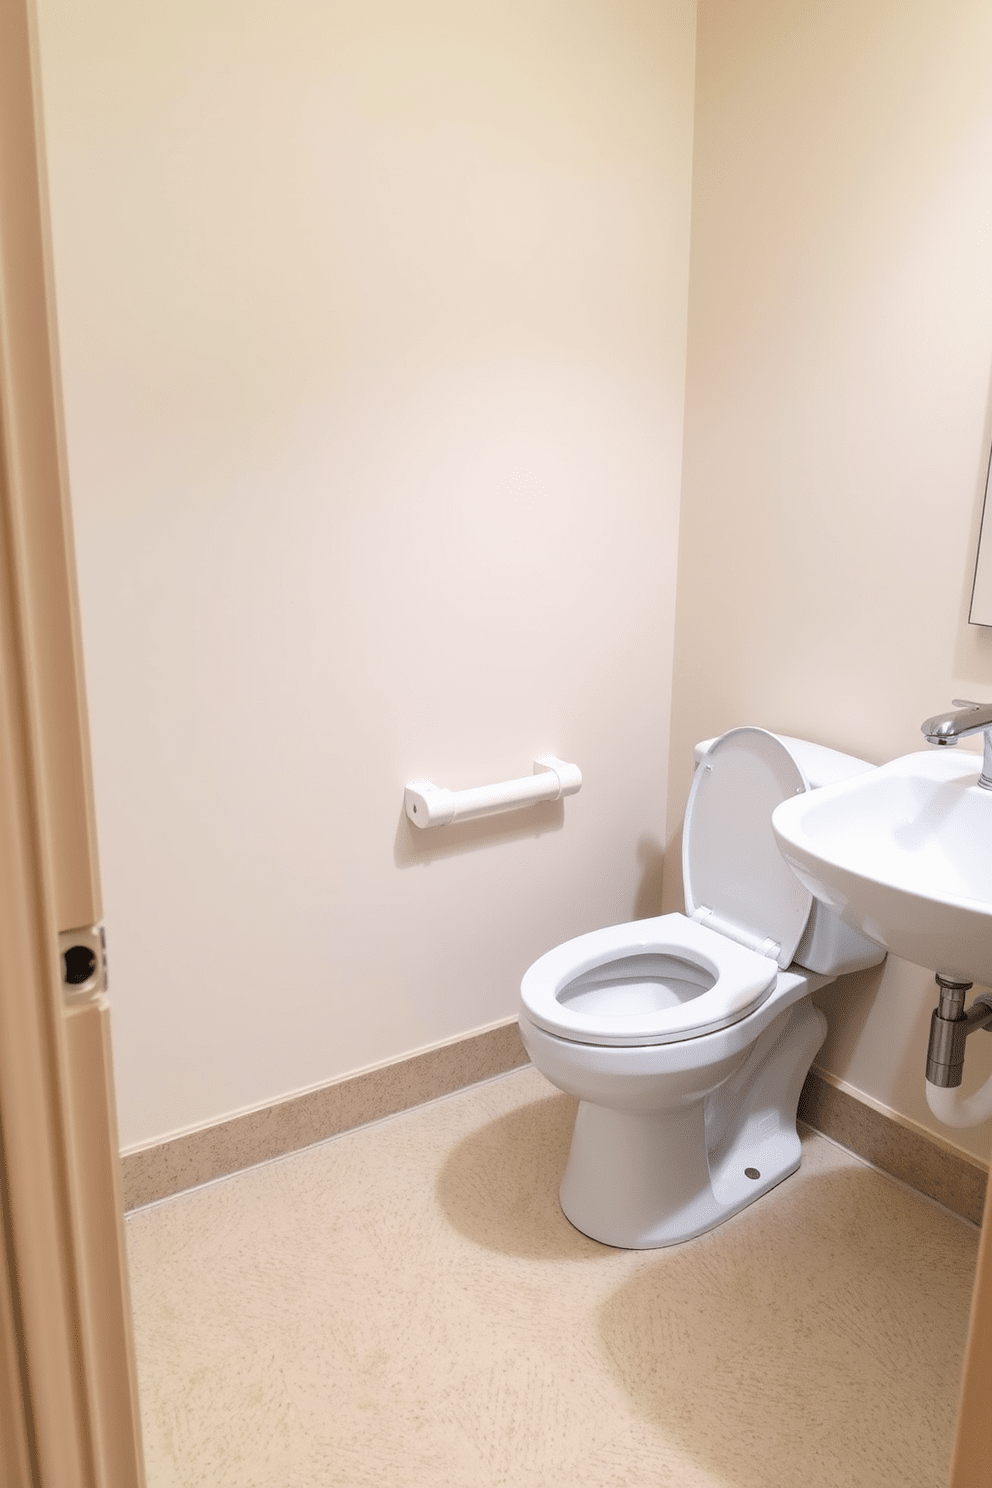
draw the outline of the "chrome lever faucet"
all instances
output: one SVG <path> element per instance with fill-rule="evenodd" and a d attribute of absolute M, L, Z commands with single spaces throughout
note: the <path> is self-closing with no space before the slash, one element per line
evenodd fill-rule
<path fill-rule="evenodd" d="M 929 742 L 939 745 L 950 746 L 956 745 L 959 738 L 980 732 L 984 733 L 984 754 L 982 771 L 978 783 L 983 788 L 992 789 L 992 704 L 982 704 L 958 699 L 952 701 L 955 711 L 929 717 L 921 726 L 921 731 Z"/>

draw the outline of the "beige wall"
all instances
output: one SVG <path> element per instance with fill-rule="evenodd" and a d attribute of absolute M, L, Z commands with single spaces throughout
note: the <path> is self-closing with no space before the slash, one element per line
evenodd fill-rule
<path fill-rule="evenodd" d="M 992 9 L 982 0 L 887 0 L 868 6 L 852 0 L 754 0 L 736 6 L 701 0 L 699 12 L 687 392 L 669 823 L 675 834 L 688 787 L 690 742 L 735 724 L 755 723 L 838 747 L 876 762 L 924 747 L 918 724 L 958 696 L 986 698 L 992 691 L 992 633 L 968 627 L 967 609 L 990 438 L 992 147 Z M 954 1135 L 932 1121 L 923 1098 L 923 1071 L 933 984 L 928 973 L 895 962 L 879 974 L 849 979 L 821 997 L 831 1027 L 820 1065 L 869 1098 L 987 1158 L 990 1128 Z M 969 1041 L 967 1084 L 992 1071 L 992 1040 Z M 677 872 L 672 853 L 665 897 L 677 897 Z"/>
<path fill-rule="evenodd" d="M 40 0 L 59 303 L 111 964 L 122 1137 L 131 1146 L 512 1016 L 520 972 L 546 946 L 582 928 L 658 909 L 661 847 L 676 842 L 694 739 L 744 721 L 793 732 L 879 760 L 919 747 L 918 722 L 951 699 L 992 690 L 992 636 L 965 623 L 988 443 L 992 316 L 989 273 L 992 18 L 985 0 L 700 4 L 694 145 L 692 4 L 355 4 L 237 7 Z M 921 1096 L 930 976 L 893 964 L 822 995 L 831 1026 L 821 1065 L 870 1099 L 987 1157 L 988 1129 L 955 1136 L 935 1127 Z M 422 773 L 456 787 L 523 772 L 544 748 L 579 762 L 586 785 L 563 809 L 424 839 L 400 815 L 403 780 Z M 968 1084 L 992 1071 L 992 1041 L 969 1044 Z M 689 359 L 684 375 L 690 164 L 693 174 Z M 686 407 L 677 626 L 674 592 L 684 391 Z M 670 852 L 665 901 L 679 903 L 677 853 Z"/>
<path fill-rule="evenodd" d="M 532 958 L 565 936 L 654 907 L 664 835 L 687 298 L 695 7 L 683 0 L 504 0 L 255 5 L 39 0 L 59 312 L 106 908 L 122 1141 L 129 1147 L 513 1016 L 520 976 Z M 533 754 L 551 749 L 581 765 L 583 792 L 560 807 L 425 838 L 402 818 L 403 782 L 421 774 L 455 788 L 530 772 Z"/>

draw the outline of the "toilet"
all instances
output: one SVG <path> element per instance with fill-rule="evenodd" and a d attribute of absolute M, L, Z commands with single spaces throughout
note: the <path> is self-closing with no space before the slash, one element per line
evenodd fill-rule
<path fill-rule="evenodd" d="M 682 831 L 686 912 L 613 926 L 579 936 L 546 953 L 529 968 L 522 981 L 519 1026 L 529 1058 L 552 1084 L 579 1099 L 571 1147 L 560 1189 L 561 1208 L 574 1227 L 603 1244 L 627 1248 L 660 1248 L 694 1238 L 731 1217 L 797 1169 L 801 1154 L 795 1116 L 802 1084 L 827 1031 L 811 995 L 840 974 L 880 963 L 886 952 L 812 898 L 780 855 L 771 827 L 773 809 L 789 796 L 872 769 L 865 761 L 759 728 L 741 727 L 696 746 L 696 768 Z"/>

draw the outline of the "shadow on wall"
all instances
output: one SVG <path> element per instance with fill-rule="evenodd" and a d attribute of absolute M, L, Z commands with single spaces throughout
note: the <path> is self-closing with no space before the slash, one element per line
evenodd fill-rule
<path fill-rule="evenodd" d="M 663 848 L 656 838 L 646 835 L 638 839 L 637 856 L 641 869 L 641 880 L 635 900 L 633 919 L 653 918 L 662 914 L 665 857 Z"/>
<path fill-rule="evenodd" d="M 438 1200 L 449 1221 L 462 1235 L 479 1245 L 502 1254 L 542 1260 L 600 1259 L 605 1248 L 576 1231 L 563 1216 L 558 1201 L 558 1189 L 567 1159 L 577 1104 L 575 1099 L 559 1093 L 510 1112 L 481 1128 L 457 1145 L 442 1168 L 437 1185 Z"/>
<path fill-rule="evenodd" d="M 878 1461 L 864 1460 L 858 1482 L 924 1487 L 944 1480 L 951 1449 L 976 1247 L 973 1235 L 950 1214 L 941 1222 L 930 1205 L 921 1224 L 919 1200 L 871 1170 L 811 1173 L 804 1181 L 793 1180 L 709 1235 L 660 1253 L 600 1308 L 599 1334 L 608 1365 L 637 1408 L 671 1442 L 734 1488 L 793 1488 L 799 1480 L 820 1483 L 852 1482 L 849 1437 L 874 1443 Z"/>
<path fill-rule="evenodd" d="M 862 1038 L 888 962 L 883 962 L 877 966 L 840 976 L 817 991 L 813 998 L 814 1004 L 824 1012 L 830 1029 L 841 1028 L 843 1032 L 842 1060 L 848 1061 Z M 929 1028 L 929 1010 L 925 1016 Z"/>
<path fill-rule="evenodd" d="M 480 819 L 421 829 L 410 822 L 401 806 L 394 843 L 394 864 L 400 868 L 428 864 L 434 860 L 493 846 L 526 837 L 539 837 L 563 827 L 565 818 L 565 799 L 541 803 Z"/>

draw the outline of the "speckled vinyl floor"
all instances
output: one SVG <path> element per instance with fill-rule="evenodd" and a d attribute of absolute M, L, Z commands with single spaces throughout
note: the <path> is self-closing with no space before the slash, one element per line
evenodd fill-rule
<path fill-rule="evenodd" d="M 572 1230 L 555 1201 L 575 1108 L 528 1066 L 504 1077 L 133 1214 L 127 1224 L 149 1488 L 558 1488 L 838 1488 L 937 1488 L 946 1481 L 977 1244 L 974 1228 L 870 1169 L 816 1134 L 806 1134 L 801 1171 L 720 1229 L 677 1248 L 629 1253 L 604 1248 Z"/>

